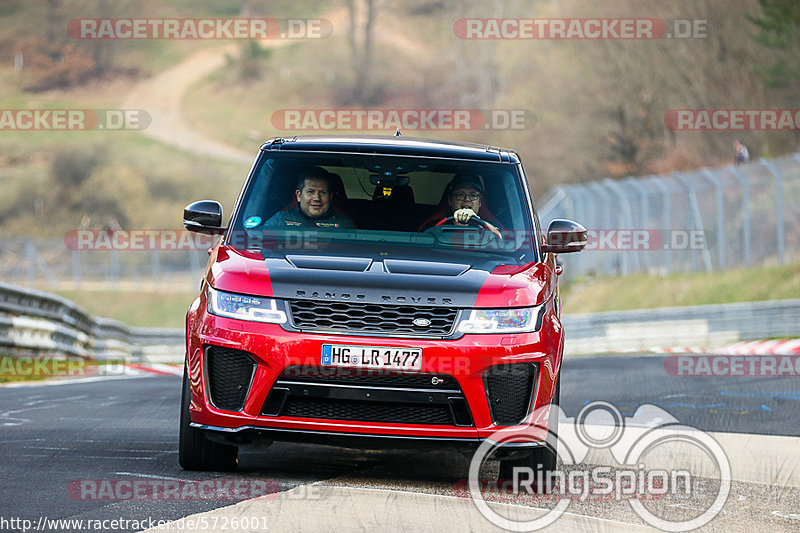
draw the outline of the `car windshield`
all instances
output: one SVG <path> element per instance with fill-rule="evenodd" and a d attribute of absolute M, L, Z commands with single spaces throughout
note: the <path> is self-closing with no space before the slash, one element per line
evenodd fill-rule
<path fill-rule="evenodd" d="M 263 152 L 234 215 L 227 242 L 240 249 L 258 249 L 267 256 L 323 248 L 334 253 L 365 253 L 379 245 L 381 253 L 395 256 L 404 249 L 409 257 L 472 253 L 504 255 L 506 261 L 521 262 L 531 261 L 535 254 L 531 237 L 533 226 L 521 172 L 516 163 L 481 162 L 452 159 L 420 158 L 366 154 L 345 154 L 290 152 Z M 458 224 L 452 217 L 456 209 L 470 208 L 475 215 L 465 224 Z"/>

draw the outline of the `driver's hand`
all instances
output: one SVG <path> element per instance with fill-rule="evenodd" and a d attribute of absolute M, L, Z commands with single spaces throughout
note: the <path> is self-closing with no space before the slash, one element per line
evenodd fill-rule
<path fill-rule="evenodd" d="M 454 212 L 454 219 L 456 223 L 462 224 L 466 224 L 469 222 L 470 218 L 478 215 L 470 208 L 462 208 Z"/>

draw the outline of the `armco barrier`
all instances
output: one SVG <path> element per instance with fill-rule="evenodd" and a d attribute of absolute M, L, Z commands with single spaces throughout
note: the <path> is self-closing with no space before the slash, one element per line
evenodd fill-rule
<path fill-rule="evenodd" d="M 564 314 L 562 318 L 566 336 L 565 354 L 582 354 L 625 351 L 649 350 L 654 348 L 698 346 L 713 349 L 738 341 L 782 337 L 800 337 L 800 299 L 664 308 L 587 314 Z"/>
<path fill-rule="evenodd" d="M 120 322 L 110 319 L 91 316 L 71 301 L 56 295 L 0 282 L 0 345 L 4 351 L 14 353 L 62 354 L 94 357 L 98 359 L 122 359 L 134 361 L 182 361 L 184 349 L 184 333 L 182 329 L 159 328 L 131 328 Z"/>

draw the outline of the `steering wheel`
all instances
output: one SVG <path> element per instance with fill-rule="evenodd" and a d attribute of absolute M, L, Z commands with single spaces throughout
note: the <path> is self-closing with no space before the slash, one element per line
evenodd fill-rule
<path fill-rule="evenodd" d="M 467 223 L 467 225 L 473 224 L 485 230 L 488 223 L 478 216 L 474 215 L 475 216 L 471 216 Z M 445 218 L 440 225 L 460 225 L 455 223 L 455 217 L 451 215 Z"/>

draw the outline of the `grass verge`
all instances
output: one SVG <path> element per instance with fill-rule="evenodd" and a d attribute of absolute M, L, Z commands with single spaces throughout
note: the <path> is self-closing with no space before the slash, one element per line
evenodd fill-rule
<path fill-rule="evenodd" d="M 562 291 L 563 308 L 565 313 L 583 313 L 679 306 L 685 306 L 796 298 L 800 298 L 800 264 L 794 264 L 732 270 L 710 273 L 675 274 L 669 276 L 633 275 L 615 278 L 582 279 L 567 285 Z"/>
<path fill-rule="evenodd" d="M 141 327 L 156 327 L 183 328 L 186 310 L 198 293 L 195 292 L 136 291 L 87 290 L 61 290 L 58 294 L 74 302 L 92 315 L 115 319 L 121 321 L 130 326 Z"/>

